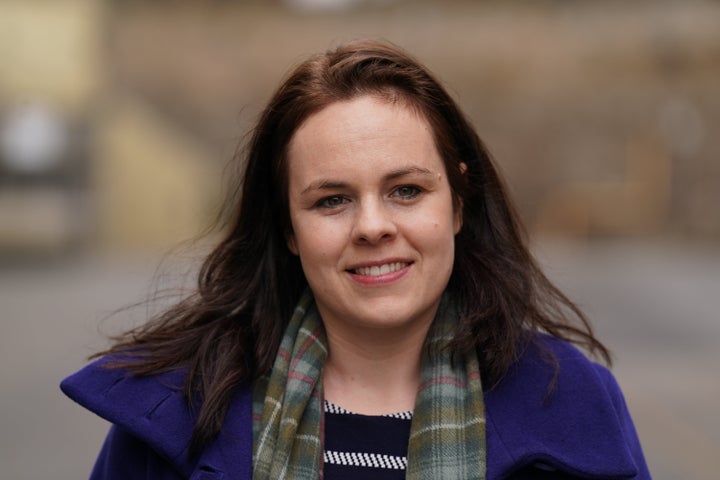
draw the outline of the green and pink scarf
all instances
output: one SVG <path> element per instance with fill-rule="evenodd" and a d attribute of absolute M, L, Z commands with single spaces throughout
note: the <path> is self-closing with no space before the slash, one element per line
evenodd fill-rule
<path fill-rule="evenodd" d="M 254 389 L 253 427 L 254 433 L 253 480 L 299 479 L 321 479 L 323 451 L 323 412 L 322 369 L 328 353 L 328 345 L 323 324 L 311 294 L 308 290 L 300 300 L 287 327 L 271 373 L 257 382 Z M 453 362 L 445 346 L 457 320 L 455 309 L 443 301 L 428 335 L 422 361 L 421 384 L 418 390 L 411 428 L 406 479 L 422 479 L 485 480 L 485 423 L 483 397 L 477 356 L 472 354 Z"/>

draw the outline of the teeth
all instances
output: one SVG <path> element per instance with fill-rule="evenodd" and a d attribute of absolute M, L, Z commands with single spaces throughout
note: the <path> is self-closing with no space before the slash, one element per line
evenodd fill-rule
<path fill-rule="evenodd" d="M 385 264 L 380 266 L 364 267 L 358 268 L 355 270 L 357 274 L 369 276 L 376 276 L 383 275 L 400 270 L 409 264 L 402 262 L 395 262 L 393 263 Z"/>

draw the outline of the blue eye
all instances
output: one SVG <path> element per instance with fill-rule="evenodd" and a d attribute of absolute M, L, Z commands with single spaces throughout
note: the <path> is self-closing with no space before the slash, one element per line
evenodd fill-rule
<path fill-rule="evenodd" d="M 394 193 L 398 196 L 404 199 L 411 199 L 417 197 L 421 192 L 420 188 L 414 186 L 408 185 L 404 185 L 396 188 Z"/>

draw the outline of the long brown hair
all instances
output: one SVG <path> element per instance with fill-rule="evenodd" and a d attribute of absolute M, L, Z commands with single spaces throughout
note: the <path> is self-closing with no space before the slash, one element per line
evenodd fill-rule
<path fill-rule="evenodd" d="M 287 248 L 286 237 L 291 228 L 288 214 L 286 153 L 291 138 L 303 121 L 329 104 L 370 94 L 411 107 L 424 116 L 432 126 L 438 151 L 444 160 L 456 208 L 462 208 L 463 227 L 455 239 L 455 261 L 448 289 L 460 306 L 461 320 L 451 347 L 458 354 L 477 350 L 485 384 L 490 388 L 500 380 L 539 330 L 580 345 L 609 362 L 609 352 L 595 337 L 584 314 L 547 279 L 530 254 L 517 217 L 489 153 L 457 105 L 427 69 L 400 48 L 384 42 L 364 41 L 349 44 L 313 57 L 298 66 L 279 88 L 261 115 L 246 149 L 234 159 L 246 169 L 226 204 L 233 212 L 223 238 L 202 264 L 196 292 L 141 327 L 121 335 L 106 353 L 124 353 L 113 365 L 127 368 L 131 374 L 147 375 L 180 368 L 188 370 L 184 388 L 188 399 L 200 398 L 199 411 L 191 446 L 196 452 L 219 432 L 232 395 L 237 387 L 271 370 L 284 329 L 298 298 L 307 285 L 299 260 Z"/>

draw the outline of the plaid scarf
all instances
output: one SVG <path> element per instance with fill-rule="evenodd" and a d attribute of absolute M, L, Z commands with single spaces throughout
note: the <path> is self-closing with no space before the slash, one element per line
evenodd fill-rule
<path fill-rule="evenodd" d="M 322 322 L 308 290 L 301 299 L 284 334 L 272 372 L 256 382 L 254 389 L 253 424 L 253 479 L 258 480 L 295 479 L 321 479 L 323 450 L 322 368 L 328 353 L 327 340 Z M 457 315 L 452 305 L 442 302 L 427 338 L 422 362 L 421 383 L 418 392 L 411 426 L 406 479 L 485 479 L 485 423 L 483 398 L 477 357 L 474 353 L 454 362 L 444 347 L 451 334 Z"/>

